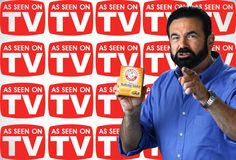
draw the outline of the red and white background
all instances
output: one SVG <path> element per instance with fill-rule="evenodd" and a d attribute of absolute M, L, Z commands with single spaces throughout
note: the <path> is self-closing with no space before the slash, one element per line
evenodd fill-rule
<path fill-rule="evenodd" d="M 114 95 L 112 88 L 118 79 L 120 66 L 125 65 L 141 67 L 145 67 L 145 77 L 144 84 L 148 86 L 149 91 L 155 79 L 164 71 L 175 68 L 175 64 L 171 61 L 168 40 L 165 30 L 167 18 L 173 10 L 182 6 L 189 5 L 199 6 L 205 10 L 211 18 L 216 39 L 214 50 L 219 51 L 227 64 L 236 66 L 235 43 L 236 35 L 235 31 L 236 25 L 235 1 L 230 0 L 184 1 L 163 0 L 155 1 L 145 0 L 141 1 L 135 0 L 93 0 L 64 0 L 60 1 L 52 0 L 39 0 L 35 1 L 25 0 L 1 0 L 0 31 L 0 40 L 1 44 L 0 55 L 0 82 L 1 87 L 0 106 L 1 115 L 0 152 L 0 159 L 65 159 L 69 160 L 76 159 L 127 159 L 118 154 L 117 143 L 117 137 L 123 114 L 122 108 Z M 162 159 L 158 148 L 145 150 L 145 151 L 128 159 Z"/>

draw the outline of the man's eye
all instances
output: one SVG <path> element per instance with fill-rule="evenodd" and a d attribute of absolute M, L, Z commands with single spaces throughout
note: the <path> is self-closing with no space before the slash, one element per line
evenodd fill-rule
<path fill-rule="evenodd" d="M 194 34 L 190 34 L 189 36 L 188 34 L 188 38 L 194 38 L 198 37 Z"/>
<path fill-rule="evenodd" d="M 172 36 L 172 40 L 178 40 L 180 38 L 177 36 Z"/>

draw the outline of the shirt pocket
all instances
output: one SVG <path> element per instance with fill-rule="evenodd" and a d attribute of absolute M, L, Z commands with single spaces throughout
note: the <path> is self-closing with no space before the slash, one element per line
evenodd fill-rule
<path fill-rule="evenodd" d="M 201 145 L 199 146 L 204 146 L 207 148 L 205 149 L 213 150 L 216 152 L 218 152 L 219 148 L 219 143 L 221 140 L 222 135 L 219 128 L 214 120 L 211 116 L 212 115 L 203 114 L 205 115 L 199 115 L 195 116 L 193 124 L 193 128 L 192 132 L 195 137 L 196 135 L 196 144 Z"/>

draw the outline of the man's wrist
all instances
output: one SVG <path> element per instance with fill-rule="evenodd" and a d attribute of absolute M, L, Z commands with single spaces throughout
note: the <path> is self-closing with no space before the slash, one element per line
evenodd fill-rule
<path fill-rule="evenodd" d="M 217 100 L 217 96 L 216 95 L 213 91 L 209 90 L 208 91 L 209 97 L 206 101 L 202 103 L 202 107 L 205 109 L 209 109 L 215 102 Z"/>
<path fill-rule="evenodd" d="M 124 111 L 125 116 L 130 116 L 139 115 L 140 111 L 140 107 L 138 107 L 129 111 Z"/>
<path fill-rule="evenodd" d="M 203 95 L 203 98 L 200 100 L 199 101 L 201 105 L 204 105 L 208 100 L 210 96 L 209 92 L 208 91 L 207 89 L 204 97 Z"/>

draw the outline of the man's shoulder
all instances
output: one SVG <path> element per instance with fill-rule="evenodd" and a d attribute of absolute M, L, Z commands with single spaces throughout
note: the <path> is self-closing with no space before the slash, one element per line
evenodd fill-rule
<path fill-rule="evenodd" d="M 223 72 L 220 73 L 213 82 L 215 87 L 218 88 L 220 93 L 222 92 L 222 88 L 223 89 L 225 94 L 227 94 L 231 92 L 231 91 L 236 89 L 236 68 L 228 65 L 224 65 L 224 67 Z"/>
<path fill-rule="evenodd" d="M 175 69 L 170 69 L 172 70 L 168 70 L 164 72 L 160 75 L 160 78 L 173 78 L 171 77 L 175 76 Z"/>
<path fill-rule="evenodd" d="M 161 83 L 165 82 L 169 80 L 173 80 L 173 78 L 175 75 L 175 70 L 173 69 L 169 70 L 168 70 L 164 72 L 158 77 L 154 83 Z"/>
<path fill-rule="evenodd" d="M 225 67 L 223 71 L 215 80 L 213 85 L 212 86 L 216 92 L 218 96 L 219 96 L 225 101 L 228 99 L 226 98 L 230 98 L 232 94 L 234 94 L 236 90 L 236 68 L 228 65 L 223 66 Z"/>
<path fill-rule="evenodd" d="M 226 79 L 230 80 L 231 81 L 236 82 L 236 68 L 232 66 L 226 65 L 225 64 L 225 69 L 222 76 Z"/>

